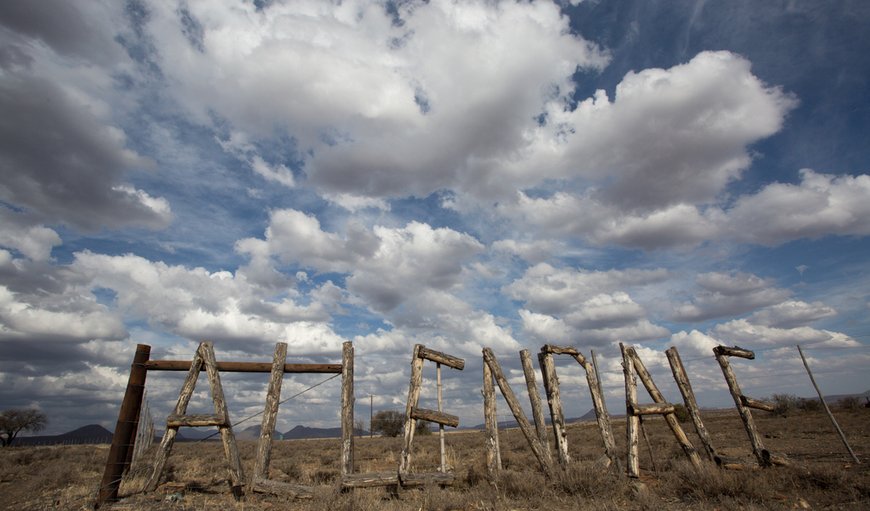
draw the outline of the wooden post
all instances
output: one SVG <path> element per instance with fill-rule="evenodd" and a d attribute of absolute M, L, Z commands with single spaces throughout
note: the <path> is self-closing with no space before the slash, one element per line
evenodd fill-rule
<path fill-rule="evenodd" d="M 244 475 L 235 439 L 229 419 L 229 414 L 223 391 L 212 345 L 210 342 L 203 342 L 198 351 L 202 352 L 202 359 L 205 366 L 214 404 L 215 414 L 223 418 L 225 425 L 218 426 L 228 465 L 228 470 L 233 494 L 237 499 L 241 497 Z"/>
<path fill-rule="evenodd" d="M 262 421 L 255 462 L 255 466 L 252 480 L 255 485 L 258 481 L 268 479 L 272 442 L 277 416 L 284 373 L 283 369 L 286 361 L 287 343 L 276 343 L 273 359 L 272 370 L 267 390 L 266 403 Z"/>
<path fill-rule="evenodd" d="M 400 457 L 399 472 L 400 475 L 406 474 L 410 471 L 411 457 L 411 446 L 416 426 L 416 422 L 411 416 L 411 411 L 417 404 L 421 390 L 422 378 L 422 368 L 424 359 L 420 357 L 420 350 L 424 347 L 420 344 L 416 344 L 414 348 L 412 357 L 408 399 L 406 405 L 403 445 Z"/>
<path fill-rule="evenodd" d="M 731 348 L 724 346 L 718 346 L 712 349 L 716 359 L 720 366 L 729 389 L 750 441 L 754 454 L 760 466 L 767 466 L 771 465 L 770 454 L 765 448 L 752 419 L 751 411 L 741 401 L 742 393 L 727 356 L 736 356 L 749 359 L 754 359 L 754 352 L 740 348 Z"/>
<path fill-rule="evenodd" d="M 800 356 L 810 379 L 819 397 L 821 403 L 839 435 L 841 440 L 856 464 L 861 462 L 860 461 L 850 446 L 844 433 L 837 422 L 829 408 L 814 378 L 800 345 L 797 345 Z"/>
<path fill-rule="evenodd" d="M 649 413 L 662 414 L 684 452 L 691 462 L 696 468 L 700 468 L 701 461 L 699 456 L 680 425 L 675 415 L 673 405 L 668 403 L 654 382 L 650 374 L 634 349 L 630 347 L 625 350 L 632 359 L 635 371 L 643 383 L 651 397 L 658 406 L 653 412 L 653 407 L 647 406 Z"/>
<path fill-rule="evenodd" d="M 529 395 L 536 432 L 548 459 L 551 459 L 551 453 L 547 436 L 546 425 L 543 413 L 541 399 L 537 386 L 535 372 L 533 367 L 529 350 L 525 349 L 519 352 L 526 382 L 528 395 Z"/>
<path fill-rule="evenodd" d="M 684 403 L 693 423 L 695 429 L 702 443 L 705 452 L 707 456 L 711 461 L 715 461 L 716 455 L 711 438 L 702 420 L 699 407 L 685 369 L 676 347 L 671 347 L 665 352 L 672 370 L 677 385 L 683 398 Z"/>
<path fill-rule="evenodd" d="M 120 409 L 111 446 L 95 504 L 96 508 L 104 503 L 117 500 L 122 476 L 128 457 L 128 452 L 134 447 L 130 441 L 137 428 L 147 374 L 145 363 L 149 360 L 151 347 L 143 344 L 138 344 L 135 352 L 127 385 Z"/>
<path fill-rule="evenodd" d="M 354 400 L 354 348 L 352 342 L 344 342 L 342 346 L 342 375 L 341 408 L 342 448 L 341 449 L 341 471 L 342 475 L 352 474 L 354 470 Z"/>
<path fill-rule="evenodd" d="M 639 417 L 632 413 L 632 407 L 637 401 L 637 388 L 632 358 L 628 354 L 622 342 L 618 344 L 622 355 L 626 397 L 627 451 L 627 462 L 626 473 L 629 478 L 639 478 L 639 468 L 638 447 L 639 439 L 638 435 L 639 423 Z"/>
<path fill-rule="evenodd" d="M 574 356 L 575 360 L 584 368 L 593 403 L 593 406 L 607 457 L 615 466 L 619 467 L 618 455 L 616 449 L 610 418 L 602 392 L 594 352 L 592 352 L 593 363 L 589 363 L 582 355 L 578 354 Z"/>
<path fill-rule="evenodd" d="M 444 425 L 445 424 L 439 423 L 440 462 L 440 471 L 446 473 L 446 455 L 445 448 Z M 437 362 L 436 367 L 437 393 L 437 398 L 438 412 L 443 413 L 442 400 L 441 362 Z"/>
<path fill-rule="evenodd" d="M 490 348 L 483 348 L 484 363 L 488 364 L 505 400 L 517 421 L 523 433 L 530 445 L 543 470 L 547 476 L 551 476 L 551 466 L 546 456 L 542 445 L 525 415 L 512 389 L 507 381 L 495 356 Z"/>
<path fill-rule="evenodd" d="M 551 414 L 551 419 L 555 440 L 557 456 L 559 463 L 564 466 L 570 461 L 564 417 L 561 403 L 558 377 L 556 373 L 552 354 L 545 351 L 543 347 L 539 357 L 539 362 L 541 369 L 548 403 Z"/>
<path fill-rule="evenodd" d="M 498 474 L 502 467 L 501 463 L 497 414 L 492 372 L 488 364 L 483 363 L 483 387 L 482 391 L 484 400 L 485 432 L 486 455 L 487 465 L 487 473 L 491 480 Z"/>

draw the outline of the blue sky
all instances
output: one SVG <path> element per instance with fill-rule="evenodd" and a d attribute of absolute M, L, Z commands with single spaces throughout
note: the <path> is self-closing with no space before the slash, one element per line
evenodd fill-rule
<path fill-rule="evenodd" d="M 199 339 L 213 340 L 219 360 L 269 360 L 275 342 L 287 342 L 293 360 L 336 361 L 343 341 L 356 344 L 358 414 L 370 393 L 378 410 L 404 406 L 411 349 L 417 342 L 468 359 L 466 371 L 448 374 L 447 405 L 467 425 L 483 422 L 479 384 L 482 347 L 494 349 L 519 390 L 523 385 L 517 350 L 566 343 L 600 356 L 610 410 L 619 413 L 622 385 L 617 342 L 634 343 L 670 399 L 679 399 L 662 352 L 673 344 L 682 353 L 702 406 L 727 406 L 730 399 L 710 350 L 718 343 L 758 350 L 757 361 L 735 363 L 747 393 L 760 397 L 779 392 L 811 395 L 794 344 L 805 346 L 824 390 L 830 394 L 867 391 L 870 203 L 868 79 L 870 72 L 867 2 L 636 1 L 526 2 L 216 2 L 130 0 L 123 2 L 4 1 L 0 14 L 0 407 L 41 407 L 55 433 L 95 421 L 112 428 L 136 342 L 151 344 L 155 358 L 190 358 Z M 326 384 L 300 398 L 279 416 L 279 427 L 337 425 L 337 385 Z M 227 375 L 230 410 L 239 419 L 262 409 L 266 380 Z M 559 364 L 568 415 L 581 415 L 592 406 L 581 372 L 564 361 Z M 172 406 L 182 375 L 149 375 L 149 399 L 159 419 Z M 316 377 L 286 378 L 287 395 L 319 381 Z M 204 389 L 193 405 L 208 406 Z"/>

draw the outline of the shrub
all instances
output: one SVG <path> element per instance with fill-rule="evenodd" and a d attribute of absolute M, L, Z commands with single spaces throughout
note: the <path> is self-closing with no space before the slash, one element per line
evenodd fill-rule
<path fill-rule="evenodd" d="M 797 397 L 791 394 L 773 394 L 770 399 L 774 406 L 773 413 L 778 416 L 785 417 L 796 410 L 798 408 L 799 400 Z"/>
<path fill-rule="evenodd" d="M 383 410 L 376 413 L 372 420 L 372 431 L 376 432 L 388 437 L 396 437 L 403 431 L 405 416 L 399 412 L 391 410 Z"/>
<path fill-rule="evenodd" d="M 685 423 L 690 421 L 691 417 L 687 408 L 684 404 L 675 404 L 675 415 L 680 423 Z"/>
<path fill-rule="evenodd" d="M 845 410 L 852 411 L 857 410 L 861 408 L 861 404 L 860 399 L 856 396 L 848 396 L 842 398 L 838 400 L 837 405 L 841 410 Z"/>
<path fill-rule="evenodd" d="M 821 402 L 817 399 L 807 398 L 803 398 L 799 400 L 797 405 L 798 409 L 804 411 L 817 411 L 821 409 Z"/>
<path fill-rule="evenodd" d="M 432 429 L 429 421 L 419 420 L 418 419 L 416 427 L 416 433 L 421 436 L 430 435 L 432 434 Z"/>

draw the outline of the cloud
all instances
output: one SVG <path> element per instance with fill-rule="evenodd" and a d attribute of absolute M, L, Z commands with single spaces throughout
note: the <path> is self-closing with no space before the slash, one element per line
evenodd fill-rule
<path fill-rule="evenodd" d="M 738 178 L 751 162 L 746 146 L 779 131 L 786 113 L 796 105 L 795 100 L 775 87 L 769 87 L 752 74 L 749 61 L 735 54 L 724 52 L 701 52 L 687 63 L 667 69 L 650 69 L 628 73 L 616 87 L 613 102 L 601 90 L 571 111 L 551 103 L 546 124 L 536 131 L 536 149 L 544 164 L 558 170 L 554 177 L 577 177 L 604 184 L 598 191 L 602 201 L 630 211 L 652 211 L 681 203 L 707 203 L 713 201 L 728 183 Z"/>
<path fill-rule="evenodd" d="M 790 328 L 807 324 L 825 318 L 835 316 L 837 311 L 821 302 L 809 303 L 797 300 L 787 300 L 756 312 L 747 318 L 749 322 L 762 326 L 784 328 Z"/>
<path fill-rule="evenodd" d="M 679 350 L 681 357 L 713 357 L 713 348 L 723 343 L 709 335 L 693 329 L 691 332 L 680 331 L 672 334 L 670 341 Z"/>
<path fill-rule="evenodd" d="M 168 202 L 121 182 L 126 171 L 149 167 L 151 163 L 126 147 L 126 134 L 104 118 L 101 112 L 102 106 L 85 92 L 70 85 L 62 86 L 53 79 L 40 76 L 27 70 L 6 70 L 0 80 L 0 109 L 5 113 L 0 119 L 0 199 L 19 208 L 25 209 L 34 217 L 50 223 L 62 223 L 86 230 L 95 230 L 103 227 L 116 228 L 130 225 L 159 230 L 171 222 L 171 211 Z"/>
<path fill-rule="evenodd" d="M 739 315 L 761 307 L 780 303 L 790 295 L 789 291 L 774 287 L 773 282 L 748 273 L 738 272 L 725 273 L 719 272 L 710 272 L 698 275 L 696 282 L 702 290 L 691 301 L 676 306 L 672 316 L 675 321 L 686 322 L 695 322 L 720 317 Z"/>
<path fill-rule="evenodd" d="M 0 341 L 15 340 L 30 340 L 38 342 L 53 340 L 64 340 L 79 342 L 95 339 L 113 340 L 126 338 L 126 330 L 120 318 L 103 306 L 80 298 L 75 303 L 63 304 L 57 302 L 49 304 L 30 301 L 18 296 L 5 286 L 0 284 Z"/>
<path fill-rule="evenodd" d="M 513 299 L 524 301 L 531 308 L 544 313 L 556 315 L 565 314 L 577 308 L 578 304 L 585 302 L 602 293 L 610 293 L 631 287 L 660 282 L 668 278 L 668 271 L 662 268 L 649 270 L 636 269 L 600 271 L 577 270 L 566 268 L 556 268 L 546 263 L 541 263 L 527 269 L 523 276 L 505 287 L 504 291 Z"/>
<path fill-rule="evenodd" d="M 338 4 L 303 2 L 271 5 L 259 12 L 252 4 L 217 6 L 190 4 L 183 17 L 202 28 L 201 45 L 190 45 L 185 34 L 185 25 L 172 5 L 153 5 L 144 28 L 154 45 L 152 58 L 174 86 L 171 92 L 176 102 L 203 125 L 211 125 L 215 116 L 254 138 L 271 138 L 277 130 L 287 132 L 299 145 L 308 182 L 327 194 L 352 194 L 377 198 L 412 195 L 424 196 L 443 188 L 487 190 L 504 188 L 498 169 L 505 155 L 515 154 L 525 143 L 525 135 L 551 100 L 569 97 L 575 87 L 571 78 L 578 68 L 600 68 L 608 62 L 605 53 L 572 32 L 558 6 L 551 3 L 403 2 L 393 14 L 376 2 L 351 1 Z"/>
<path fill-rule="evenodd" d="M 135 255 L 113 256 L 79 251 L 69 269 L 92 288 L 100 287 L 113 290 L 116 295 L 117 308 L 129 318 L 145 320 L 152 326 L 192 340 L 212 340 L 243 351 L 260 351 L 263 345 L 280 341 L 289 343 L 294 349 L 315 353 L 336 351 L 343 340 L 328 324 L 335 299 L 331 283 L 326 283 L 308 297 L 309 304 L 301 304 L 296 299 L 305 299 L 292 289 L 282 289 L 283 297 L 273 295 L 269 289 L 261 289 L 241 275 L 224 271 L 210 272 L 202 268 L 193 268 L 150 261 Z M 314 298 L 327 299 L 326 304 Z"/>
<path fill-rule="evenodd" d="M 659 282 L 667 277 L 667 271 L 662 269 L 652 270 L 612 270 L 605 272 L 591 272 L 583 270 L 557 269 L 545 263 L 541 263 L 527 270 L 524 276 L 503 288 L 512 298 L 523 301 L 526 308 L 520 309 L 519 313 L 524 332 L 540 342 L 590 343 L 600 345 L 615 341 L 636 341 L 653 339 L 669 335 L 669 330 L 649 322 L 645 309 L 631 298 L 623 289 Z"/>
<path fill-rule="evenodd" d="M 57 232 L 29 219 L 26 215 L 18 214 L 0 205 L 0 245 L 16 250 L 33 261 L 47 261 L 51 255 L 52 248 L 61 244 L 61 239 Z"/>
<path fill-rule="evenodd" d="M 754 324 L 746 319 L 737 319 L 716 326 L 712 331 L 715 336 L 723 340 L 723 344 L 740 344 L 746 346 L 758 345 L 775 346 L 791 346 L 795 344 L 810 344 L 814 347 L 855 347 L 861 345 L 846 334 L 803 326 L 788 328 L 780 328 Z"/>
<path fill-rule="evenodd" d="M 63 0 L 44 0 L 37 4 L 24 0 L 7 0 L 0 5 L 0 21 L 6 27 L 25 37 L 38 40 L 50 47 L 59 54 L 73 58 L 82 58 L 104 64 L 110 64 L 123 58 L 123 52 L 113 39 L 113 34 L 107 29 L 118 22 L 120 7 L 119 2 L 107 1 L 94 1 L 76 5 Z"/>
<path fill-rule="evenodd" d="M 801 169 L 798 184 L 773 183 L 766 186 L 756 194 L 739 197 L 728 214 L 732 236 L 739 240 L 771 246 L 797 239 L 806 238 L 814 239 L 828 235 L 841 235 L 864 236 L 870 234 L 870 175 L 838 176 L 817 173 L 810 169 Z"/>
<path fill-rule="evenodd" d="M 343 235 L 322 230 L 320 223 L 315 217 L 296 210 L 281 210 L 272 212 L 264 240 L 250 238 L 237 242 L 237 249 L 243 253 L 268 255 L 286 263 L 298 264 L 322 273 L 334 272 L 347 273 L 347 290 L 360 297 L 365 306 L 381 313 L 389 312 L 416 294 L 430 289 L 444 291 L 459 286 L 464 264 L 483 251 L 483 245 L 471 236 L 446 228 L 434 229 L 427 224 L 412 222 L 401 228 L 375 227 L 370 230 L 356 223 L 349 223 Z"/>

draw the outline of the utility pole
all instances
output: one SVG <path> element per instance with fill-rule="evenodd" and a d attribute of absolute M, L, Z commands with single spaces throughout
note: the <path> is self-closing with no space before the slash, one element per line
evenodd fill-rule
<path fill-rule="evenodd" d="M 370 438 L 373 438 L 373 394 L 370 394 Z"/>

